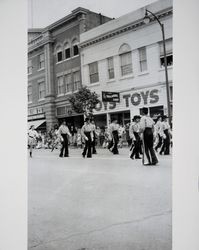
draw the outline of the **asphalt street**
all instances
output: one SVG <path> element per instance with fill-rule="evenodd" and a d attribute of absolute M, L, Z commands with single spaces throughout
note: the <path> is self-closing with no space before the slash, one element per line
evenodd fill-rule
<path fill-rule="evenodd" d="M 142 166 L 141 160 L 131 160 L 129 157 L 129 148 L 119 149 L 120 155 L 112 155 L 107 149 L 98 149 L 98 154 L 93 156 L 92 159 L 82 158 L 81 153 L 82 149 L 70 149 L 70 158 L 58 158 L 59 152 L 58 150 L 51 152 L 47 149 L 38 149 L 33 151 L 33 158 L 28 158 L 28 238 L 28 249 L 39 250 L 171 250 L 172 241 L 171 208 L 171 178 L 172 156 L 159 156 L 159 164 L 156 166 Z"/>

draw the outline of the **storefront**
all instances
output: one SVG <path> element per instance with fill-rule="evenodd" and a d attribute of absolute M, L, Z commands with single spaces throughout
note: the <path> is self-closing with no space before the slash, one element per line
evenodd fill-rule
<path fill-rule="evenodd" d="M 42 131 L 40 132 L 45 133 L 46 131 L 46 119 L 43 107 L 40 106 L 38 107 L 29 108 L 28 111 L 28 128 L 29 130 L 30 126 L 34 125 L 34 126 L 37 131 Z"/>
<path fill-rule="evenodd" d="M 155 119 L 159 115 L 167 114 L 166 87 L 162 84 L 161 84 L 154 87 L 142 88 L 136 90 L 124 91 L 120 93 L 120 103 L 106 103 L 101 101 L 96 107 L 94 111 L 95 120 L 97 126 L 106 126 L 110 123 L 112 119 L 117 119 L 120 124 L 124 125 L 130 122 L 134 115 L 141 115 L 141 109 L 144 107 L 148 107 L 150 116 Z"/>

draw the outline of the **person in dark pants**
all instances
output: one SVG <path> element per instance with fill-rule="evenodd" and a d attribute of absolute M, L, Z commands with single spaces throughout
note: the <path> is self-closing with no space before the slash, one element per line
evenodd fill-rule
<path fill-rule="evenodd" d="M 132 143 L 134 144 L 132 148 L 132 152 L 130 156 L 131 160 L 132 158 L 133 160 L 135 155 L 135 159 L 141 159 L 140 155 L 139 157 L 140 149 L 140 124 L 139 126 L 140 118 L 142 117 L 138 116 L 134 116 L 133 121 L 133 122 L 130 126 L 129 130 L 130 136 L 132 139 Z"/>
<path fill-rule="evenodd" d="M 85 141 L 85 145 L 82 155 L 84 159 L 86 155 L 87 153 L 87 158 L 92 158 L 92 154 L 91 150 L 92 144 L 91 146 L 93 139 L 93 126 L 90 122 L 90 119 L 88 118 L 85 119 L 85 124 L 83 126 L 81 130 L 82 137 L 83 137 Z"/>
<path fill-rule="evenodd" d="M 92 118 L 91 122 L 93 135 L 93 141 L 91 142 L 91 146 L 92 154 L 97 154 L 96 148 L 95 148 L 97 136 L 96 133 L 96 126 L 94 121 Z"/>
<path fill-rule="evenodd" d="M 113 120 L 109 127 L 109 131 L 112 137 L 112 139 L 108 146 L 108 149 L 114 154 L 119 154 L 118 147 L 117 147 L 119 140 L 119 124 L 118 124 L 116 119 L 114 120 Z"/>
<path fill-rule="evenodd" d="M 163 144 L 161 149 L 159 153 L 160 153 L 160 156 L 163 152 L 164 154 L 165 155 L 169 155 L 170 153 L 170 126 L 167 120 L 168 117 L 167 116 L 163 116 L 162 119 L 162 123 L 163 139 Z"/>
<path fill-rule="evenodd" d="M 69 129 L 66 125 L 66 123 L 64 120 L 59 128 L 58 133 L 61 137 L 62 141 L 62 146 L 61 148 L 59 157 L 69 157 L 68 144 L 68 136 L 71 137 L 71 135 L 69 131 Z"/>
<path fill-rule="evenodd" d="M 158 137 L 158 142 L 156 146 L 155 145 L 155 150 L 158 151 L 158 150 L 162 145 L 162 118 L 163 117 L 159 116 L 155 125 L 155 129 Z"/>
<path fill-rule="evenodd" d="M 158 160 L 156 156 L 155 151 L 153 147 L 154 139 L 153 133 L 154 129 L 154 123 L 153 119 L 148 116 L 148 108 L 145 108 L 145 106 L 142 110 L 143 115 L 141 118 L 140 123 L 140 127 L 142 132 L 143 144 L 143 165 L 156 165 L 158 162 Z"/>

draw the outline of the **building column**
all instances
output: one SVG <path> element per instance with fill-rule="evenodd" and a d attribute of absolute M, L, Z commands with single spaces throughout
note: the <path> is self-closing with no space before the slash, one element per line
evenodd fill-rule
<path fill-rule="evenodd" d="M 46 121 L 47 131 L 51 129 L 55 124 L 57 124 L 56 112 L 55 103 L 55 89 L 53 71 L 53 52 L 52 43 L 50 42 L 46 44 L 45 45 L 44 49 L 45 53 L 45 87 L 46 91 L 45 104 L 45 111 Z M 46 37 L 50 39 L 50 35 L 48 31 L 45 35 Z"/>

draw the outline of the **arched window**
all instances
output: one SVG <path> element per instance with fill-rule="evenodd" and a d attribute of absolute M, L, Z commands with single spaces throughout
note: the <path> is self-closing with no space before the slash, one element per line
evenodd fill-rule
<path fill-rule="evenodd" d="M 71 57 L 71 52 L 70 48 L 69 43 L 65 43 L 64 48 L 65 59 L 67 59 Z"/>
<path fill-rule="evenodd" d="M 56 47 L 56 50 L 57 62 L 59 62 L 63 60 L 63 56 L 62 47 L 63 46 L 59 45 Z"/>
<path fill-rule="evenodd" d="M 72 42 L 72 46 L 73 56 L 75 56 L 79 54 L 78 42 L 77 39 L 74 39 Z"/>
<path fill-rule="evenodd" d="M 121 70 L 121 74 L 122 76 L 130 74 L 133 72 L 132 67 L 132 55 L 130 46 L 128 44 L 124 44 L 120 47 L 119 52 L 120 60 Z"/>

